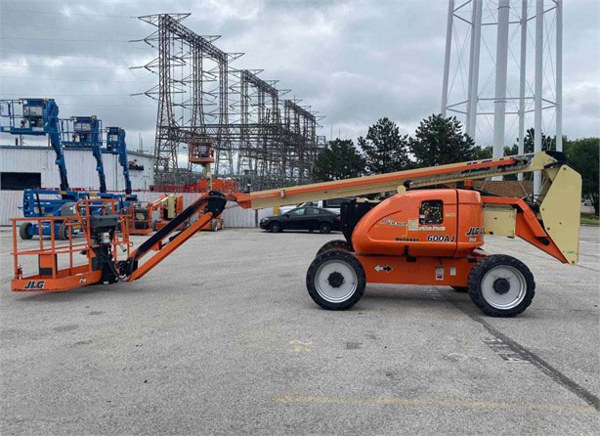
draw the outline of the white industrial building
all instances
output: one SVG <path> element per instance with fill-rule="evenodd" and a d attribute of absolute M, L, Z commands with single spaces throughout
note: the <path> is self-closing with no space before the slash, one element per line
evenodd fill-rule
<path fill-rule="evenodd" d="M 7 226 L 11 224 L 10 218 L 22 216 L 21 208 L 24 188 L 39 186 L 43 188 L 58 188 L 60 183 L 58 168 L 55 163 L 55 153 L 51 147 L 41 146 L 26 146 L 0 145 L 0 226 Z M 64 149 L 69 184 L 71 188 L 80 188 L 97 192 L 99 184 L 96 163 L 91 150 L 71 149 Z M 160 196 L 161 192 L 148 192 L 153 182 L 153 155 L 128 150 L 128 159 L 130 163 L 130 176 L 133 190 L 141 201 L 153 201 Z M 255 227 L 258 220 L 273 213 L 271 208 L 258 211 L 246 210 L 231 202 L 222 215 L 226 227 Z M 124 179 L 117 155 L 103 154 L 103 159 L 108 191 L 124 191 Z M 198 194 L 186 193 L 183 201 L 186 207 L 198 198 Z"/>
<path fill-rule="evenodd" d="M 41 146 L 26 146 L 0 145 L 0 190 L 21 190 L 28 187 L 58 188 L 60 183 L 59 171 L 55 161 L 55 153 L 51 147 Z M 96 170 L 96 162 L 91 150 L 73 149 L 64 149 L 69 184 L 71 188 L 80 188 L 88 190 L 98 190 L 99 184 L 98 174 Z M 129 170 L 133 190 L 148 190 L 153 183 L 153 156 L 148 154 L 128 150 Z M 103 160 L 107 187 L 108 191 L 122 191 L 126 188 L 121 166 L 118 161 L 118 156 L 111 154 L 103 154 Z"/>

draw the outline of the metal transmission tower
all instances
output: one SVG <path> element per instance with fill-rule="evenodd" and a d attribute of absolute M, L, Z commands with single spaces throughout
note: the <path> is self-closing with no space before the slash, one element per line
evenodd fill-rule
<path fill-rule="evenodd" d="M 441 113 L 452 112 L 464 116 L 466 132 L 480 144 L 493 146 L 493 157 L 503 156 L 505 145 L 512 145 L 513 139 L 518 137 L 518 153 L 524 153 L 525 128 L 532 125 L 535 129 L 534 152 L 542 149 L 542 134 L 556 134 L 556 148 L 562 151 L 562 0 L 471 0 L 460 2 L 449 0 Z M 539 173 L 534 180 L 534 192 L 539 193 Z"/>
<path fill-rule="evenodd" d="M 275 89 L 276 81 L 265 81 L 256 76 L 263 70 L 232 69 L 231 62 L 244 54 L 240 53 L 225 53 L 212 43 L 220 36 L 199 36 L 180 22 L 191 14 L 161 14 L 139 17 L 157 28 L 152 34 L 141 40 L 158 50 L 158 57 L 142 67 L 158 75 L 159 83 L 142 94 L 158 100 L 155 152 L 155 179 L 157 184 L 172 184 L 189 183 L 198 178 L 189 162 L 184 168 L 179 161 L 187 161 L 184 150 L 192 136 L 210 137 L 216 143 L 215 175 L 237 179 L 245 186 L 249 184 L 253 190 L 311 181 L 310 175 L 318 149 L 324 146 L 324 138 L 316 136 L 317 115 L 291 101 L 289 111 L 287 100 L 283 104 L 287 115 L 298 122 L 293 122 L 281 117 L 281 96 L 290 91 Z"/>

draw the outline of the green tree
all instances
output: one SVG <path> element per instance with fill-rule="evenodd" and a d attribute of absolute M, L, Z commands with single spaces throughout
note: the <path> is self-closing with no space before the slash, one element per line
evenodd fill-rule
<path fill-rule="evenodd" d="M 415 157 L 418 165 L 423 167 L 471 160 L 475 160 L 477 150 L 474 146 L 473 140 L 467 135 L 462 132 L 462 124 L 454 117 L 445 118 L 440 114 L 433 114 L 422 121 L 417 128 L 415 134 L 415 138 L 410 140 L 410 146 L 412 153 Z"/>
<path fill-rule="evenodd" d="M 380 118 L 374 126 L 369 127 L 366 138 L 358 137 L 358 144 L 365 155 L 366 165 L 366 169 L 369 174 L 379 174 L 402 170 L 410 167 L 410 162 L 407 151 L 409 142 L 408 135 L 401 135 L 398 126 L 392 121 L 387 118 Z"/>
<path fill-rule="evenodd" d="M 317 157 L 313 175 L 317 181 L 323 181 L 340 180 L 364 175 L 365 167 L 365 160 L 358 152 L 352 140 L 341 140 L 339 138 L 329 142 L 327 148 L 321 150 Z"/>
<path fill-rule="evenodd" d="M 493 147 L 491 146 L 482 147 L 480 146 L 475 146 L 473 150 L 474 152 L 474 159 L 476 160 L 480 160 L 492 158 L 493 152 Z"/>
<path fill-rule="evenodd" d="M 526 154 L 534 152 L 535 132 L 534 128 L 529 128 L 526 132 L 524 140 L 524 153 Z M 542 150 L 555 150 L 556 146 L 556 142 L 555 137 L 546 136 L 542 131 Z M 515 142 L 512 147 L 506 146 L 504 148 L 504 156 L 518 155 L 518 148 L 519 138 L 516 138 Z"/>
<path fill-rule="evenodd" d="M 594 215 L 599 216 L 599 170 L 600 148 L 600 138 L 583 138 L 572 141 L 565 142 L 564 150 L 568 160 L 581 175 L 583 184 L 582 189 L 582 193 L 583 197 L 589 199 L 594 207 Z"/>

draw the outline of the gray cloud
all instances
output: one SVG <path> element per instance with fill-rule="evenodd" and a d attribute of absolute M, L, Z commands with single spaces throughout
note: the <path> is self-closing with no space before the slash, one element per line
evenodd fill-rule
<path fill-rule="evenodd" d="M 155 102 L 145 97 L 130 97 L 132 93 L 143 91 L 154 84 L 157 77 L 142 70 L 128 70 L 129 66 L 142 65 L 156 54 L 142 43 L 132 44 L 126 41 L 145 37 L 153 27 L 134 18 L 140 15 L 167 12 L 193 12 L 184 24 L 199 34 L 222 34 L 216 45 L 227 52 L 246 52 L 233 66 L 240 68 L 264 68 L 261 78 L 279 80 L 278 88 L 294 90 L 285 97 L 295 96 L 325 116 L 320 134 L 355 138 L 366 133 L 368 126 L 384 115 L 395 120 L 405 133 L 412 133 L 419 121 L 440 108 L 447 1 L 437 1 L 277 1 L 273 0 L 255 1 L 170 1 L 167 7 L 163 1 L 101 1 L 88 2 L 60 0 L 52 2 L 30 1 L 3 1 L 0 5 L 0 36 L 1 64 L 0 99 L 27 96 L 55 97 L 61 108 L 61 116 L 95 113 L 108 125 L 122 125 L 137 145 L 138 131 L 142 133 L 146 146 L 152 143 L 156 111 Z M 564 131 L 571 138 L 597 135 L 600 116 L 598 82 L 600 68 L 597 51 L 599 6 L 596 1 L 565 2 L 564 47 Z"/>

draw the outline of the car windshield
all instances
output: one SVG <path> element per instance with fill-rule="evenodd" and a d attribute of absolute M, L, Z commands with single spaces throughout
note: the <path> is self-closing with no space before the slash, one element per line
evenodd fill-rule
<path fill-rule="evenodd" d="M 305 214 L 305 208 L 299 208 L 292 210 L 289 212 L 287 213 L 291 216 L 300 216 Z"/>

